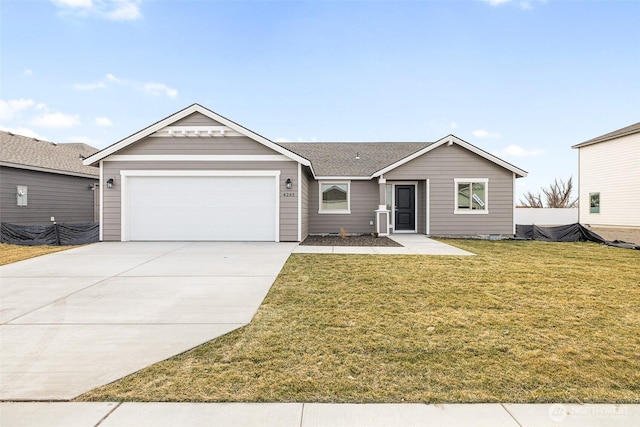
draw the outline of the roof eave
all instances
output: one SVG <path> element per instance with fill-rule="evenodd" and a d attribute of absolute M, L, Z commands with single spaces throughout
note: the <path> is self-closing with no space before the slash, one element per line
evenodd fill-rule
<path fill-rule="evenodd" d="M 64 170 L 47 168 L 43 167 L 5 162 L 0 162 L 0 166 L 9 167 L 17 169 L 29 170 L 33 171 L 51 173 L 61 175 L 73 176 L 85 178 L 95 179 L 99 179 L 99 175 L 96 171 L 96 175 L 79 172 L 69 171 Z"/>

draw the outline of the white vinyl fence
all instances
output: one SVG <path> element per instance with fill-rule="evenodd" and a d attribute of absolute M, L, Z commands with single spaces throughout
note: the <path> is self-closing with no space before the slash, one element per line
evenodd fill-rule
<path fill-rule="evenodd" d="M 573 224 L 578 222 L 578 208 L 515 208 L 514 215 L 515 224 L 528 225 L 539 225 L 544 226 Z"/>

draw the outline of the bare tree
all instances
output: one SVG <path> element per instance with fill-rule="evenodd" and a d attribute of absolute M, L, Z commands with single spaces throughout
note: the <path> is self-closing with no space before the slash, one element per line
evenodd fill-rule
<path fill-rule="evenodd" d="M 528 208 L 542 208 L 544 207 L 539 192 L 537 195 L 532 193 L 533 192 L 529 191 L 524 195 L 524 202 L 521 198 L 520 202 L 520 206 L 521 205 Z"/>
<path fill-rule="evenodd" d="M 556 178 L 552 184 L 547 188 L 542 188 L 542 191 L 546 199 L 546 207 L 551 208 L 568 208 L 577 207 L 578 199 L 572 199 L 573 188 L 572 177 L 570 177 L 566 183 L 563 181 Z M 520 200 L 521 205 L 531 208 L 540 208 L 544 207 L 540 193 L 536 195 L 529 191 L 524 196 L 524 200 Z"/>

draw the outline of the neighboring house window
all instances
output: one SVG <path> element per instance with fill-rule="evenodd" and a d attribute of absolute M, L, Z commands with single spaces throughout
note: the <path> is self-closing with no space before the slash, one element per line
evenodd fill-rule
<path fill-rule="evenodd" d="M 17 206 L 22 207 L 24 207 L 28 205 L 28 187 L 19 185 L 16 189 L 17 202 Z"/>
<path fill-rule="evenodd" d="M 600 211 L 600 193 L 598 192 L 596 193 L 591 193 L 589 194 L 590 204 L 590 213 L 599 213 Z"/>
<path fill-rule="evenodd" d="M 350 214 L 350 183 L 348 182 L 319 182 L 320 188 L 319 213 Z"/>
<path fill-rule="evenodd" d="M 488 214 L 488 179 L 484 178 L 478 178 L 468 179 L 455 179 L 455 206 L 454 213 L 459 214 Z"/>

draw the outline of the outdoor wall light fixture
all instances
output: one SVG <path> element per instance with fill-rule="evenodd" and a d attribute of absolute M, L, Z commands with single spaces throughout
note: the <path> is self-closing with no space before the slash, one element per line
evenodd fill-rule
<path fill-rule="evenodd" d="M 113 188 L 114 182 L 114 180 L 115 179 L 111 178 L 107 180 L 106 184 L 107 188 Z"/>
<path fill-rule="evenodd" d="M 292 187 L 292 182 L 290 178 L 289 177 L 286 181 L 286 187 L 287 189 L 291 189 Z"/>

